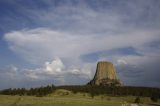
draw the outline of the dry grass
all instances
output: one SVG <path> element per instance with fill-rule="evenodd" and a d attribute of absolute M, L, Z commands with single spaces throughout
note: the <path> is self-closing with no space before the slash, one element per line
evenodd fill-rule
<path fill-rule="evenodd" d="M 122 97 L 112 97 L 103 95 L 97 96 L 96 95 L 93 99 L 89 94 L 80 93 L 74 94 L 72 92 L 65 90 L 57 90 L 57 91 L 45 97 L 41 97 L 27 96 L 14 96 L 4 95 L 0 95 L 0 106 L 122 106 L 122 104 L 127 103 L 133 103 L 135 99 L 136 98 L 132 96 Z M 151 103 L 150 99 L 146 97 L 145 98 L 141 98 L 141 101 L 144 103 Z"/>

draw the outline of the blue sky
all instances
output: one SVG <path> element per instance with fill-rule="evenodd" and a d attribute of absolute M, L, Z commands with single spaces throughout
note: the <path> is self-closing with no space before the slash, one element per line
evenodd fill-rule
<path fill-rule="evenodd" d="M 109 61 L 113 62 L 117 70 L 118 75 L 125 85 L 142 86 L 153 86 L 160 87 L 159 69 L 160 55 L 159 57 L 160 51 L 160 1 L 158 0 L 79 0 L 1 0 L 0 3 L 0 74 L 0 89 L 12 87 L 32 87 L 50 84 L 52 83 L 57 85 L 70 84 L 84 84 L 93 78 L 96 68 L 96 63 L 99 61 Z"/>

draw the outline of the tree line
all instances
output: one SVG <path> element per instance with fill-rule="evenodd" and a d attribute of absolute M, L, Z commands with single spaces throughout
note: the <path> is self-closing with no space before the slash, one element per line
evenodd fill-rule
<path fill-rule="evenodd" d="M 49 86 L 44 86 L 40 87 L 27 89 L 23 88 L 15 88 L 11 89 L 13 88 L 5 89 L 0 91 L 0 94 L 7 95 L 18 95 L 23 96 L 21 95 L 35 96 L 45 96 L 53 92 L 54 92 L 55 88 L 55 86 L 53 85 L 47 85 Z"/>
<path fill-rule="evenodd" d="M 47 86 L 35 88 L 25 89 L 26 88 L 9 89 L 5 89 L 0 91 L 0 94 L 9 95 L 28 95 L 41 96 L 45 96 L 49 94 L 54 92 L 57 89 L 64 89 L 72 91 L 74 93 L 80 92 L 84 93 L 88 93 L 92 95 L 93 96 L 100 95 L 104 94 L 102 95 L 119 96 L 137 96 L 150 97 L 154 99 L 156 98 L 160 98 L 160 88 L 142 87 L 124 86 L 120 87 L 112 86 L 109 87 L 105 86 L 81 85 L 63 86 L 59 86 L 49 85 Z"/>
<path fill-rule="evenodd" d="M 56 88 L 60 89 L 64 89 L 72 91 L 75 93 L 80 92 L 89 93 L 93 95 L 99 95 L 104 94 L 114 96 L 139 96 L 150 97 L 154 95 L 158 97 L 159 99 L 160 97 L 160 88 L 143 87 L 140 87 L 126 86 L 117 87 L 113 86 L 114 87 L 110 86 L 111 87 L 103 86 L 92 86 L 89 85 L 85 86 L 60 86 Z"/>

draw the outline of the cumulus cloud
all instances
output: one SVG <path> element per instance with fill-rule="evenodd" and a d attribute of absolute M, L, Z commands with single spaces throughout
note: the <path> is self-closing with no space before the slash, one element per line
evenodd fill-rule
<path fill-rule="evenodd" d="M 76 68 L 65 68 L 64 64 L 63 63 L 60 58 L 55 58 L 54 60 L 50 62 L 46 62 L 38 68 L 29 69 L 19 68 L 13 65 L 7 66 L 6 68 L 2 69 L 0 69 L 0 76 L 5 76 L 5 79 L 4 77 L 0 77 L 3 78 L 3 82 L 6 78 L 6 81 L 11 80 L 17 85 L 19 82 L 19 81 L 22 83 L 30 82 L 47 81 L 50 83 L 59 84 L 57 85 L 68 84 L 73 84 L 72 81 L 73 79 L 77 81 L 81 79 L 87 80 L 86 81 L 91 79 L 92 75 L 92 71 L 90 66 L 88 65 L 78 69 Z M 30 86 L 30 84 L 28 85 L 24 85 L 21 87 L 26 87 Z M 3 88 L 5 84 L 6 83 L 2 83 Z M 9 84 L 12 82 L 6 82 Z M 84 83 L 84 82 L 79 81 L 79 82 Z M 14 86 L 12 85 L 12 87 L 16 87 Z M 38 85 L 41 86 L 41 84 Z M 8 86 L 10 85 L 5 85 Z M 18 82 L 16 82 L 17 80 Z"/>
<path fill-rule="evenodd" d="M 88 67 L 88 70 L 86 70 L 87 68 L 80 70 L 82 69 L 70 68 L 65 68 L 64 64 L 63 63 L 59 58 L 56 58 L 56 59 L 50 62 L 45 62 L 45 63 L 42 67 L 34 69 L 25 69 L 26 71 L 24 74 L 28 77 L 32 78 L 36 80 L 37 79 L 43 79 L 41 78 L 47 79 L 52 77 L 54 79 L 59 78 L 57 79 L 61 78 L 65 79 L 66 77 L 64 76 L 69 75 L 75 75 L 77 77 L 89 78 L 91 73 L 90 74 L 91 69 L 90 71 Z"/>
<path fill-rule="evenodd" d="M 59 58 L 55 60 L 50 63 L 48 62 L 45 63 L 45 69 L 44 70 L 49 74 L 53 74 L 62 73 L 63 68 L 64 70 L 64 65 L 60 59 Z"/>
<path fill-rule="evenodd" d="M 63 76 L 65 72 L 64 69 L 64 65 L 60 59 L 58 58 L 54 59 L 53 61 L 49 62 L 45 62 L 43 66 L 42 64 L 41 67 L 33 69 L 25 69 L 23 74 L 27 77 L 32 79 L 33 80 L 43 80 L 50 79 L 51 77 L 55 80 L 58 78 L 64 77 Z"/>

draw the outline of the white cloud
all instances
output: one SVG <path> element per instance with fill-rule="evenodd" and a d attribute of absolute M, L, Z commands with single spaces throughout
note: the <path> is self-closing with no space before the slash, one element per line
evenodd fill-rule
<path fill-rule="evenodd" d="M 96 10 L 92 8 L 85 2 L 79 2 L 74 6 L 70 0 L 65 5 L 52 6 L 50 2 L 46 1 L 45 2 L 49 7 L 40 11 L 35 9 L 22 8 L 23 12 L 27 13 L 29 18 L 35 23 L 39 25 L 45 27 L 30 29 L 26 29 L 9 32 L 4 35 L 5 40 L 9 43 L 9 48 L 19 56 L 33 63 L 38 64 L 42 64 L 46 61 L 52 61 L 56 56 L 64 59 L 69 59 L 69 62 L 79 60 L 78 58 L 83 55 L 100 51 L 105 51 L 118 48 L 133 47 L 140 51 L 144 48 L 146 43 L 154 42 L 155 40 L 160 39 L 159 36 L 160 31 L 155 29 L 150 28 L 143 28 L 136 20 L 141 19 L 146 12 L 150 12 L 146 18 L 152 15 L 157 15 L 153 8 L 149 8 L 150 11 L 145 11 L 147 6 L 151 7 L 152 2 L 121 2 L 127 5 L 122 8 L 120 3 L 116 9 L 107 7 L 103 8 L 99 5 Z M 148 23 L 142 19 L 141 22 Z M 153 20 L 149 20 L 149 22 L 153 22 Z M 96 2 L 101 4 L 103 2 Z M 125 11 L 122 9 L 128 9 Z M 17 6 L 19 4 L 16 2 Z M 133 15 L 129 13 L 134 13 Z"/>
<path fill-rule="evenodd" d="M 72 68 L 74 69 L 69 69 L 68 73 L 69 71 L 69 74 L 77 76 L 81 78 L 84 78 L 89 80 L 92 79 L 92 78 L 94 74 L 95 69 L 93 69 L 93 64 L 86 64 L 88 65 L 83 65 L 80 69 Z"/>
<path fill-rule="evenodd" d="M 122 64 L 127 65 L 127 62 L 125 60 L 119 59 L 117 61 L 118 66 L 120 64 L 121 65 Z"/>
<path fill-rule="evenodd" d="M 44 28 L 39 28 L 30 30 L 15 31 L 11 32 L 4 35 L 5 40 L 9 43 L 9 47 L 11 50 L 27 60 L 28 60 L 35 63 L 41 62 L 42 63 L 45 61 L 50 61 L 55 57 L 66 58 L 75 59 L 73 58 L 78 58 L 83 55 L 100 51 L 104 51 L 119 48 L 131 47 L 138 48 L 142 46 L 146 43 L 151 42 L 160 38 L 156 35 L 160 32 L 158 31 L 137 31 L 116 35 L 94 35 L 96 34 L 90 35 L 82 35 L 70 33 L 62 32 L 58 32 L 50 29 Z"/>
<path fill-rule="evenodd" d="M 16 84 L 14 85 L 18 85 L 18 83 L 34 82 L 38 82 L 47 81 L 47 79 L 50 83 L 55 84 L 61 85 L 64 84 L 72 84 L 73 81 L 74 83 L 73 79 L 76 81 L 80 80 L 79 82 L 82 83 L 84 83 L 83 80 L 87 80 L 91 79 L 92 73 L 91 73 L 92 71 L 90 66 L 92 64 L 84 66 L 83 67 L 78 69 L 74 68 L 66 68 L 60 58 L 56 57 L 53 61 L 49 62 L 45 62 L 41 67 L 30 69 L 21 69 L 13 65 L 8 66 L 7 68 L 3 69 L 3 74 L 1 71 L 0 76 L 5 76 L 5 78 L 1 77 L 3 78 L 3 81 L 11 80 Z M 9 81 L 7 86 L 11 85 Z M 21 87 L 25 87 L 28 85 L 23 86 Z M 83 79 L 82 82 L 80 79 Z M 2 82 L 2 86 L 4 85 Z M 74 79 L 75 77 L 76 79 Z M 30 84 L 29 85 L 30 87 Z"/>
<path fill-rule="evenodd" d="M 50 63 L 48 62 L 45 63 L 45 65 L 44 70 L 49 74 L 63 73 L 62 72 L 64 68 L 64 65 L 60 59 L 58 58 L 56 59 Z"/>
<path fill-rule="evenodd" d="M 52 78 L 55 80 L 60 78 L 63 77 L 66 72 L 64 70 L 65 67 L 61 60 L 59 58 L 55 58 L 53 61 L 49 62 L 45 62 L 43 66 L 42 64 L 41 67 L 33 69 L 25 69 L 24 74 L 26 76 L 34 80 L 44 80 Z M 22 70 L 24 70 L 23 68 Z"/>

